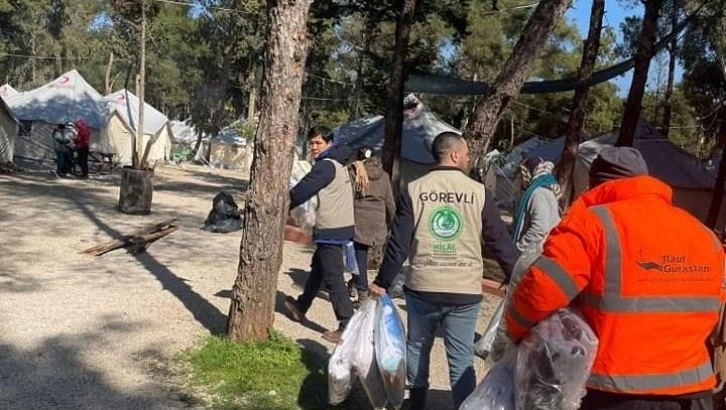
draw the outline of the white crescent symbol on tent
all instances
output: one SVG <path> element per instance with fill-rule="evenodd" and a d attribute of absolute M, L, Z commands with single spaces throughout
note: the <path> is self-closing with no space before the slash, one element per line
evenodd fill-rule
<path fill-rule="evenodd" d="M 70 78 L 69 77 L 64 75 L 61 79 L 59 83 L 62 84 L 68 83 L 70 80 Z"/>

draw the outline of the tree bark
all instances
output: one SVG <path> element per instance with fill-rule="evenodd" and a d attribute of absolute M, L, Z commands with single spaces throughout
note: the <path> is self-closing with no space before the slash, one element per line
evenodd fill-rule
<path fill-rule="evenodd" d="M 638 43 L 634 59 L 634 71 L 630 89 L 624 108 L 619 137 L 616 144 L 618 146 L 632 146 L 634 142 L 637 125 L 639 119 L 642 111 L 642 102 L 648 77 L 648 73 L 651 59 L 652 59 L 657 32 L 659 13 L 664 0 L 648 0 L 644 2 L 645 6 L 645 12 L 641 32 L 639 36 Z"/>
<path fill-rule="evenodd" d="M 356 64 L 356 78 L 352 95 L 352 100 L 350 105 L 348 122 L 351 122 L 359 118 L 360 114 L 360 102 L 359 102 L 363 86 L 363 69 L 366 55 L 370 51 L 375 23 L 371 23 L 366 16 L 364 20 L 364 27 L 361 41 L 362 45 L 358 52 Z"/>
<path fill-rule="evenodd" d="M 711 203 L 709 209 L 706 219 L 705 224 L 708 228 L 714 229 L 718 220 L 724 193 L 724 184 L 726 181 L 726 124 L 721 123 L 720 128 L 720 142 L 722 146 L 722 155 L 717 175 L 717 179 L 713 190 Z"/>
<path fill-rule="evenodd" d="M 388 88 L 387 110 L 385 118 L 385 134 L 382 159 L 384 168 L 390 175 L 394 194 L 397 198 L 400 188 L 400 161 L 403 119 L 404 84 L 406 75 L 405 68 L 405 63 L 409 45 L 410 31 L 414 21 L 414 14 L 417 0 L 403 0 L 401 13 L 397 21 L 395 42 L 391 72 Z"/>
<path fill-rule="evenodd" d="M 139 157 L 142 152 L 144 131 L 143 127 L 144 123 L 144 111 L 145 80 L 145 61 L 146 25 L 145 0 L 142 0 L 142 15 L 140 39 L 140 58 L 139 81 L 138 91 L 139 107 L 138 120 L 136 134 L 136 139 L 134 147 L 134 168 L 143 169 L 145 166 Z"/>
<path fill-rule="evenodd" d="M 581 63 L 578 73 L 578 82 L 573 101 L 573 106 L 568 123 L 568 131 L 565 144 L 557 171 L 558 178 L 562 188 L 562 203 L 567 207 L 574 199 L 575 194 L 573 178 L 576 158 L 586 114 L 590 82 L 598 56 L 605 9 L 605 0 L 593 0 L 590 19 L 588 36 L 584 44 Z"/>
<path fill-rule="evenodd" d="M 112 93 L 112 85 L 111 76 L 114 59 L 114 54 L 112 50 L 109 54 L 109 58 L 105 74 L 105 95 L 108 95 Z"/>
<path fill-rule="evenodd" d="M 265 57 L 265 70 L 260 107 L 260 118 L 255 143 L 248 198 L 244 210 L 243 235 L 241 243 L 238 273 L 233 289 L 227 326 L 229 337 L 239 342 L 266 340 L 273 325 L 278 273 L 281 265 L 284 229 L 289 205 L 288 186 L 292 163 L 294 142 L 299 130 L 298 120 L 307 47 L 307 22 L 310 0 L 267 0 L 267 41 Z"/>
<path fill-rule="evenodd" d="M 669 48 L 669 62 L 667 86 L 664 97 L 664 107 L 662 131 L 667 138 L 669 134 L 672 116 L 672 97 L 675 85 L 675 75 L 677 56 L 678 38 L 674 36 Z M 680 5 L 678 0 L 672 0 L 671 13 L 671 27 L 674 28 L 678 25 L 678 14 Z"/>
<path fill-rule="evenodd" d="M 535 62 L 558 21 L 562 18 L 571 1 L 567 0 L 549 0 L 540 2 L 530 17 L 518 41 L 500 73 L 485 94 L 477 100 L 472 117 L 468 125 L 464 135 L 469 142 L 472 159 L 476 162 L 485 154 L 498 123 L 510 102 L 518 98 L 521 87 L 531 74 Z"/>

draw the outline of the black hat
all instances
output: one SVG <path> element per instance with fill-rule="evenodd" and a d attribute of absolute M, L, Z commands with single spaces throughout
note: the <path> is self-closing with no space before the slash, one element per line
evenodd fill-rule
<path fill-rule="evenodd" d="M 648 175 L 648 167 L 639 150 L 631 147 L 605 147 L 600 152 L 596 159 L 592 163 L 589 173 L 591 187 L 612 180 L 616 179 L 633 177 L 643 175 Z"/>

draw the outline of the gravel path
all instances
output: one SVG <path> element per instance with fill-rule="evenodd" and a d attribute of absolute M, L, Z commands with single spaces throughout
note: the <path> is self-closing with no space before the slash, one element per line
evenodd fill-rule
<path fill-rule="evenodd" d="M 178 409 L 198 406 L 169 375 L 170 358 L 209 335 L 224 330 L 230 290 L 236 274 L 237 256 L 241 233 L 211 234 L 199 230 L 217 192 L 223 188 L 237 194 L 245 184 L 239 174 L 186 165 L 185 169 L 168 167 L 157 170 L 152 216 L 131 216 L 117 213 L 118 179 L 116 175 L 84 181 L 57 179 L 46 172 L 30 171 L 0 178 L 0 371 L 0 409 L 59 408 Z M 137 228 L 169 218 L 177 218 L 181 229 L 151 246 L 147 253 L 133 256 L 119 250 L 94 259 L 77 252 Z M 323 355 L 332 353 L 332 346 L 320 338 L 320 331 L 336 324 L 328 301 L 318 298 L 308 315 L 312 322 L 303 327 L 277 312 L 275 327 L 305 346 Z M 287 295 L 298 295 L 307 275 L 311 250 L 288 242 L 279 279 L 278 303 Z M 447 368 L 442 342 L 437 339 L 432 357 L 432 409 L 450 408 Z M 479 329 L 484 327 L 499 300 L 488 295 L 483 303 Z M 476 359 L 479 378 L 484 374 L 484 363 Z"/>

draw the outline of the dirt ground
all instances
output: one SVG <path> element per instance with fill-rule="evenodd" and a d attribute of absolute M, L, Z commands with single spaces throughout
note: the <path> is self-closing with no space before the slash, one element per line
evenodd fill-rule
<path fill-rule="evenodd" d="M 152 214 L 148 216 L 123 215 L 115 210 L 118 199 L 118 175 L 97 176 L 89 180 L 57 179 L 46 170 L 30 170 L 12 175 L 0 175 L 0 409 L 61 408 L 177 409 L 200 407 L 170 370 L 174 355 L 197 344 L 206 336 L 224 331 L 231 287 L 235 279 L 241 233 L 217 234 L 200 231 L 214 195 L 222 189 L 239 195 L 247 184 L 244 176 L 235 172 L 186 165 L 157 168 Z M 287 242 L 278 283 L 278 307 L 274 326 L 306 347 L 328 356 L 334 347 L 320 338 L 320 331 L 336 326 L 330 303 L 322 298 L 316 301 L 308 315 L 312 322 L 304 326 L 290 321 L 279 311 L 285 295 L 298 295 L 309 271 L 310 249 Z M 78 254 L 81 250 L 167 218 L 178 218 L 179 230 L 153 244 L 145 254 L 129 255 L 121 249 L 97 258 Z M 451 407 L 443 344 L 438 338 L 432 356 L 430 409 L 447 409 Z M 480 316 L 479 331 L 483 329 L 499 300 L 486 295 Z M 479 379 L 486 369 L 483 362 L 475 359 Z M 366 408 L 357 396 L 351 403 L 350 408 Z"/>

